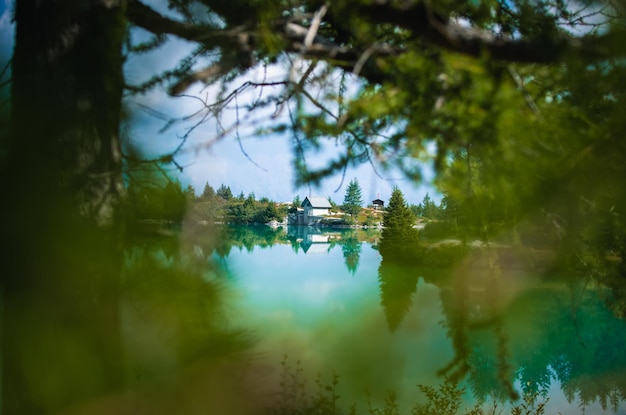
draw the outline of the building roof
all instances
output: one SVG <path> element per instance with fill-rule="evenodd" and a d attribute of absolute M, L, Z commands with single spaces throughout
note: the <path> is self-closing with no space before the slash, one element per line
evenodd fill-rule
<path fill-rule="evenodd" d="M 330 208 L 332 207 L 330 203 L 327 198 L 321 197 L 309 197 L 307 196 L 302 203 L 302 206 L 304 206 L 306 201 L 308 200 L 312 207 L 315 208 Z"/>
<path fill-rule="evenodd" d="M 376 199 L 371 203 L 376 204 L 384 204 L 384 201 L 380 199 Z"/>

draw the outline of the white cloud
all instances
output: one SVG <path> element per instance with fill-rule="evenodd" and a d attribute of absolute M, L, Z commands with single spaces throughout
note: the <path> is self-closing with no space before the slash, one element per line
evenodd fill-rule
<path fill-rule="evenodd" d="M 427 191 L 432 189 L 425 187 L 416 187 L 409 182 L 400 180 L 402 176 L 398 171 L 382 173 L 385 179 L 378 177 L 370 165 L 366 164 L 348 169 L 343 184 L 341 175 L 337 175 L 322 182 L 319 188 L 312 187 L 294 188 L 293 155 L 289 138 L 278 136 L 262 138 L 254 137 L 254 129 L 272 122 L 277 124 L 281 119 L 269 119 L 276 109 L 272 105 L 255 111 L 250 120 L 256 123 L 253 127 L 241 126 L 239 131 L 243 148 L 253 161 L 246 158 L 233 134 L 214 143 L 220 132 L 215 119 L 209 117 L 207 122 L 196 130 L 189 139 L 178 162 L 186 168 L 179 178 L 186 184 L 191 184 L 200 192 L 207 180 L 214 188 L 222 184 L 230 185 L 234 192 L 254 193 L 258 197 L 265 196 L 277 201 L 291 201 L 295 195 L 305 196 L 309 195 L 331 196 L 337 203 L 342 203 L 346 186 L 352 178 L 357 177 L 363 190 L 363 200 L 368 203 L 379 195 L 387 201 L 394 184 L 398 184 L 411 203 L 419 203 Z M 156 157 L 170 152 L 180 144 L 180 138 L 197 119 L 193 119 L 186 123 L 174 125 L 164 132 L 160 131 L 166 124 L 166 120 L 158 118 L 137 106 L 138 103 L 154 110 L 166 117 L 182 117 L 198 111 L 203 106 L 199 100 L 187 97 L 172 98 L 161 87 L 127 101 L 133 117 L 132 141 L 145 151 L 147 157 Z M 192 50 L 193 44 L 172 38 L 162 47 L 150 53 L 130 58 L 124 67 L 128 83 L 139 83 L 148 79 L 155 74 L 173 67 Z M 0 0 L 0 63 L 7 60 L 12 52 L 14 40 L 14 25 L 12 21 L 13 0 Z M 249 71 L 240 81 L 280 81 L 287 78 L 289 71 L 289 62 L 281 61 L 265 68 L 259 66 Z M 195 84 L 187 94 L 200 97 L 211 103 L 217 93 L 217 86 Z M 225 129 L 235 124 L 238 116 L 242 118 L 248 115 L 245 111 L 230 110 L 222 113 L 221 122 Z M 259 97 L 260 88 L 251 88 L 238 97 L 240 106 Z M 331 146 L 317 157 L 309 157 L 311 163 L 319 164 L 337 154 L 337 150 Z M 348 94 L 352 96 L 358 91 L 358 81 L 352 80 L 348 85 Z M 138 41 L 147 39 L 148 34 L 136 28 L 133 33 Z M 277 93 L 279 87 L 265 87 L 263 93 Z M 285 109 L 280 115 L 283 122 L 289 114 Z M 154 6 L 166 8 L 164 0 Z"/>
<path fill-rule="evenodd" d="M 362 187 L 364 204 L 368 204 L 376 197 L 388 200 L 394 185 L 398 185 L 410 203 L 419 203 L 428 190 L 433 197 L 432 187 L 416 186 L 404 179 L 399 171 L 384 172 L 377 167 L 381 179 L 369 163 L 347 169 L 343 182 L 341 173 L 322 182 L 319 187 L 294 188 L 295 179 L 292 164 L 293 156 L 291 140 L 286 136 L 256 137 L 255 132 L 257 128 L 286 122 L 289 112 L 284 108 L 277 119 L 272 117 L 277 109 L 272 104 L 249 113 L 244 106 L 257 100 L 262 92 L 264 96 L 281 93 L 283 86 L 259 88 L 251 87 L 240 93 L 220 115 L 219 123 L 211 114 L 195 129 L 176 159 L 186 169 L 179 175 L 183 184 L 191 184 L 199 193 L 207 181 L 215 188 L 222 184 L 229 185 L 234 194 L 254 192 L 257 198 L 266 197 L 278 201 L 290 201 L 298 194 L 301 198 L 308 195 L 329 196 L 338 203 L 342 203 L 346 187 L 351 179 L 356 177 Z M 144 111 L 137 112 L 133 135 L 150 156 L 162 155 L 177 147 L 182 136 L 207 113 L 202 111 L 202 99 L 207 103 L 215 102 L 218 92 L 218 85 L 194 84 L 186 94 L 200 99 L 186 97 L 172 98 L 160 89 L 135 98 L 135 102 L 149 107 L 165 115 L 173 117 L 183 117 L 200 111 L 199 115 L 185 123 L 175 125 L 164 132 L 158 132 L 166 123 Z M 186 42 L 175 41 L 152 53 L 132 59 L 127 65 L 125 71 L 131 81 L 145 80 L 156 71 L 172 67 L 192 49 Z M 289 76 L 290 63 L 284 60 L 266 67 L 257 66 L 231 84 L 236 88 L 247 81 L 259 82 L 282 81 Z M 307 162 L 311 166 L 324 166 L 342 150 L 332 143 L 317 155 L 308 155 Z M 353 96 L 358 92 L 359 84 L 357 80 L 347 82 L 348 96 Z M 333 87 L 329 90 L 336 90 L 340 77 L 336 74 Z M 233 130 L 221 138 L 222 128 Z M 306 103 L 307 110 L 317 111 L 311 103 Z M 237 103 L 239 110 L 234 110 Z"/>

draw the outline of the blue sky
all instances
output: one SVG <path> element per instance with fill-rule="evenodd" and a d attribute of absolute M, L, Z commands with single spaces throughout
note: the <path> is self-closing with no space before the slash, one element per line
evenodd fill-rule
<path fill-rule="evenodd" d="M 12 15 L 11 10 L 12 12 L 11 0 L 0 0 L 0 63 L 3 67 L 11 53 L 13 42 L 13 25 L 11 21 Z"/>
<path fill-rule="evenodd" d="M 365 204 L 378 197 L 388 200 L 394 186 L 399 186 L 409 203 L 419 203 L 427 192 L 437 200 L 437 193 L 428 185 L 417 186 L 407 179 L 398 171 L 383 171 L 379 166 L 376 170 L 368 163 L 348 169 L 343 180 L 340 174 L 324 180 L 319 187 L 294 187 L 295 178 L 292 166 L 293 156 L 289 136 L 256 137 L 251 129 L 243 125 L 238 130 L 240 141 L 236 139 L 234 133 L 216 140 L 219 135 L 216 120 L 210 119 L 195 130 L 175 160 L 184 168 L 182 172 L 172 171 L 184 185 L 192 184 L 199 193 L 207 182 L 216 188 L 222 184 L 229 185 L 234 194 L 254 192 L 257 198 L 266 197 L 276 201 L 291 201 L 297 194 L 302 198 L 307 195 L 330 197 L 338 203 L 342 202 L 349 181 L 356 178 L 361 186 Z M 181 144 L 180 138 L 192 124 L 177 124 L 162 132 L 165 121 L 153 115 L 147 108 L 172 117 L 181 117 L 199 110 L 199 100 L 191 98 L 172 98 L 161 90 L 154 90 L 146 94 L 126 100 L 126 106 L 131 112 L 129 140 L 149 157 L 156 157 L 167 153 Z M 164 69 L 171 68 L 192 48 L 192 44 L 172 38 L 157 51 L 129 59 L 124 70 L 129 83 L 137 83 Z M 0 0 L 0 61 L 6 61 L 13 46 L 12 0 Z M 186 94 L 200 96 L 209 103 L 217 95 L 216 86 L 194 85 Z M 283 68 L 277 66 L 268 69 L 269 74 L 264 74 L 259 70 L 246 73 L 247 78 L 258 79 L 266 75 L 281 79 L 288 75 Z M 339 150 L 330 144 L 317 157 L 306 160 L 313 165 L 317 165 L 333 156 Z M 258 127 L 269 126 L 268 111 L 255 115 Z M 235 112 L 225 113 L 223 121 L 225 125 L 233 124 L 235 117 Z M 424 175 L 427 181 L 432 174 L 432 169 L 425 168 Z M 137 29 L 134 35 L 141 39 L 145 34 Z"/>

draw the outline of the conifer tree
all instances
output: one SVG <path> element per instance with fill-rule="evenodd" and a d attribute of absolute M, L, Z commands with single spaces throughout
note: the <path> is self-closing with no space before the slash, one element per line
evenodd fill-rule
<path fill-rule="evenodd" d="M 343 211 L 353 216 L 359 213 L 363 204 L 360 185 L 355 177 L 349 184 L 347 188 L 342 207 Z"/>
<path fill-rule="evenodd" d="M 204 199 L 209 200 L 213 198 L 216 194 L 215 190 L 210 186 L 211 185 L 207 182 L 204 187 L 203 192 L 201 197 Z"/>
<path fill-rule="evenodd" d="M 421 203 L 422 209 L 422 215 L 426 218 L 431 219 L 435 219 L 438 215 L 438 210 L 437 206 L 428 193 L 427 192 Z"/>
<path fill-rule="evenodd" d="M 268 222 L 272 220 L 280 220 L 280 215 L 277 208 L 276 207 L 275 203 L 271 202 L 269 202 L 264 212 L 263 221 L 264 222 Z"/>
<path fill-rule="evenodd" d="M 462 200 L 464 222 L 488 236 L 508 227 L 517 233 L 520 218 L 528 218 L 542 239 L 562 255 L 559 262 L 576 264 L 573 274 L 592 276 L 613 289 L 615 312 L 626 317 L 626 295 L 623 288 L 626 218 L 625 110 L 624 19 L 620 3 L 590 9 L 588 3 L 515 0 L 500 2 L 341 1 L 320 8 L 323 2 L 231 2 L 203 1 L 201 9 L 187 1 L 170 1 L 165 14 L 139 0 L 80 2 L 48 2 L 23 0 L 15 1 L 16 43 L 11 72 L 11 123 L 1 180 L 3 225 L 0 246 L 4 255 L 2 343 L 3 413 L 58 413 L 119 391 L 128 368 L 124 368 L 119 313 L 124 224 L 120 223 L 124 165 L 119 137 L 123 92 L 143 92 L 169 82 L 171 94 L 180 95 L 193 83 L 203 82 L 224 92 L 217 105 L 206 105 L 206 120 L 217 118 L 216 108 L 232 109 L 244 89 L 264 86 L 236 76 L 272 62 L 290 62 L 289 74 L 298 72 L 292 62 L 326 62 L 328 70 L 305 69 L 296 84 L 291 78 L 273 85 L 274 95 L 259 97 L 249 110 L 280 102 L 280 108 L 298 108 L 287 127 L 281 121 L 268 132 L 292 132 L 298 184 L 315 183 L 358 162 L 374 160 L 399 167 L 411 178 L 418 176 L 412 161 L 436 140 L 434 161 L 441 190 Z M 130 54 L 161 47 L 166 38 L 174 37 L 198 44 L 179 64 L 136 85 L 124 78 L 123 63 Z M 411 240 L 415 231 L 390 213 L 382 242 Z M 337 140 L 337 152 L 318 168 L 309 168 L 303 161 L 329 137 Z M 341 71 L 360 80 L 363 89 L 351 99 L 342 81 L 334 92 L 331 81 Z M 129 23 L 155 36 L 139 44 L 125 41 Z M 180 145 L 175 152 L 159 157 L 160 163 L 176 165 Z M 39 373 L 46 373 L 58 387 L 40 383 Z M 67 338 L 49 330 L 61 321 Z M 79 354 L 90 364 L 77 364 Z"/>
<path fill-rule="evenodd" d="M 231 199 L 233 196 L 230 187 L 226 186 L 223 183 L 217 191 L 217 196 L 227 201 Z"/>
<path fill-rule="evenodd" d="M 297 207 L 296 208 L 301 206 L 302 202 L 299 195 L 296 195 L 293 200 L 292 203 L 293 207 Z"/>
<path fill-rule="evenodd" d="M 415 223 L 415 217 L 405 201 L 404 196 L 398 187 L 394 187 L 389 204 L 383 216 L 383 222 L 384 228 L 382 234 L 382 240 L 380 250 L 382 255 L 394 257 L 399 256 L 404 256 L 412 251 L 417 242 L 418 235 L 417 230 L 413 227 Z"/>

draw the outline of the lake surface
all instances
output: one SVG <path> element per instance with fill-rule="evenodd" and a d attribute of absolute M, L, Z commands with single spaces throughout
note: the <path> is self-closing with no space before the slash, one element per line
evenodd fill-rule
<path fill-rule="evenodd" d="M 337 400 L 339 407 L 367 410 L 368 404 L 379 407 L 393 394 L 400 409 L 407 414 L 412 405 L 427 401 L 419 385 L 440 388 L 446 378 L 463 390 L 464 409 L 482 401 L 488 407 L 494 399 L 517 402 L 516 398 L 535 397 L 535 405 L 545 401 L 545 413 L 626 413 L 626 322 L 613 317 L 605 305 L 600 289 L 587 284 L 541 279 L 519 268 L 493 270 L 485 267 L 482 261 L 465 261 L 453 268 L 423 267 L 394 264 L 384 259 L 376 247 L 381 234 L 375 231 L 332 231 L 298 227 L 274 230 L 267 227 L 244 227 L 227 229 L 228 239 L 212 255 L 226 272 L 227 285 L 234 298 L 232 324 L 244 327 L 252 333 L 255 356 L 267 365 L 263 373 L 273 388 L 288 389 L 287 380 L 302 382 L 310 397 L 317 389 L 341 396 Z"/>

